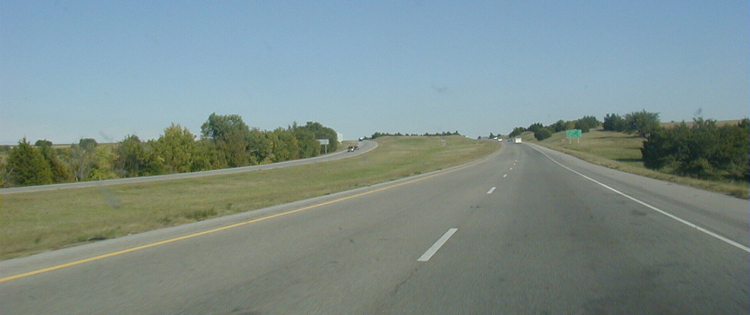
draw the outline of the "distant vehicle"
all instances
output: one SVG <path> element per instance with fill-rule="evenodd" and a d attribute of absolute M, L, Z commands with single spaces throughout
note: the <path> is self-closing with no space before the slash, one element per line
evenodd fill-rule
<path fill-rule="evenodd" d="M 347 150 L 347 152 L 353 152 L 355 150 L 354 146 L 349 146 Z"/>
<path fill-rule="evenodd" d="M 513 139 L 513 143 L 522 143 L 522 141 L 521 137 L 514 137 Z"/>
<path fill-rule="evenodd" d="M 357 145 L 355 145 L 354 148 L 354 150 L 359 150 L 359 146 Z"/>

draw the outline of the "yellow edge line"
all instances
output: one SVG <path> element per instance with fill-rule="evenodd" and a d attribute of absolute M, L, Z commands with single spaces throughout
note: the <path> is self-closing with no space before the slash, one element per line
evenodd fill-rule
<path fill-rule="evenodd" d="M 289 211 L 255 219 L 226 226 L 183 236 L 131 248 L 102 255 L 92 257 L 67 263 L 2 278 L 0 278 L 0 283 L 30 276 L 48 272 L 78 265 L 85 263 L 149 248 L 174 242 L 217 232 L 262 221 L 279 217 L 303 211 L 322 206 L 328 205 L 342 201 L 397 187 L 453 172 L 479 163 L 488 160 L 485 158 L 459 167 L 434 174 L 416 179 L 353 195 Z"/>

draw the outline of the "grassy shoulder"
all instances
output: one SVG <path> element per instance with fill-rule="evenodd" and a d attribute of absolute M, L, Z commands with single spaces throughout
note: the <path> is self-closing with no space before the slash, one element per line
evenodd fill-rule
<path fill-rule="evenodd" d="M 538 142 L 531 133 L 525 133 L 522 141 L 536 143 L 549 148 L 566 153 L 592 163 L 619 170 L 639 175 L 689 186 L 730 195 L 739 198 L 748 199 L 750 194 L 750 184 L 746 182 L 711 181 L 682 177 L 647 169 L 642 162 L 640 149 L 642 145 L 643 139 L 638 137 L 618 132 L 607 131 L 596 129 L 584 134 L 578 141 L 574 138 L 570 141 L 566 139 L 565 132 L 554 133 L 552 137 Z"/>
<path fill-rule="evenodd" d="M 0 259 L 19 257 L 103 239 L 107 239 L 272 206 L 366 186 L 455 166 L 483 157 L 499 149 L 497 142 L 474 140 L 459 136 L 444 137 L 388 137 L 378 138 L 379 147 L 375 150 L 359 156 L 335 161 L 237 174 L 154 182 L 2 195 L 0 221 Z M 441 139 L 446 139 L 446 145 L 442 144 Z"/>

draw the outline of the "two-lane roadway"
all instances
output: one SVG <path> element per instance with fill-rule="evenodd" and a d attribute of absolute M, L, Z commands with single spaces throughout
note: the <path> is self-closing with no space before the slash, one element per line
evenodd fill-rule
<path fill-rule="evenodd" d="M 66 249 L 0 263 L 0 314 L 740 314 L 749 312 L 748 201 L 634 176 L 588 164 L 574 158 L 528 144 L 504 144 L 500 151 L 480 161 L 448 170 L 277 207 Z"/>

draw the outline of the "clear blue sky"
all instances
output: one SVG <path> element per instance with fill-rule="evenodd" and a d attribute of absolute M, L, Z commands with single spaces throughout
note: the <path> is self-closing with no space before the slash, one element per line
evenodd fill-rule
<path fill-rule="evenodd" d="M 0 2 L 0 144 L 14 144 L 24 137 L 33 142 L 44 138 L 60 144 L 77 142 L 81 138 L 94 138 L 100 142 L 116 142 L 133 133 L 143 139 L 155 139 L 172 123 L 178 123 L 197 135 L 210 114 L 240 114 L 249 126 L 267 130 L 313 120 L 333 128 L 349 139 L 378 132 L 426 133 L 457 130 L 471 137 L 493 133 L 509 133 L 515 127 L 540 122 L 547 125 L 559 119 L 572 120 L 587 115 L 623 114 L 644 109 L 659 113 L 662 121 L 689 121 L 698 116 L 720 120 L 749 117 L 749 1 L 295 1 L 30 1 L 4 0 Z"/>

